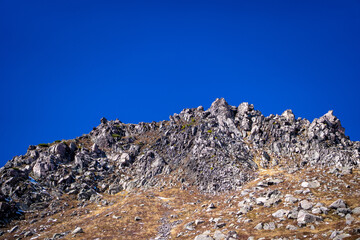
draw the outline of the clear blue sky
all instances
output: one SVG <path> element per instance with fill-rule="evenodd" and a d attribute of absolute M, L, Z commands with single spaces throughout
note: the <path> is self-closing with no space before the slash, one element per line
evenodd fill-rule
<path fill-rule="evenodd" d="M 360 0 L 336 1 L 195 1 L 103 1 L 36 1 L 0 0 L 0 78 L 1 82 L 0 153 L 0 167 L 15 155 L 24 154 L 28 145 L 73 138 L 91 131 L 92 127 L 97 126 L 102 115 L 111 120 L 117 118 L 126 123 L 134 123 L 167 120 L 170 115 L 183 109 L 201 105 L 207 108 L 218 97 L 223 97 L 233 106 L 245 101 L 252 103 L 265 115 L 280 114 L 291 107 L 297 117 L 305 117 L 311 121 L 333 108 L 352 140 L 360 140 L 360 95 Z"/>

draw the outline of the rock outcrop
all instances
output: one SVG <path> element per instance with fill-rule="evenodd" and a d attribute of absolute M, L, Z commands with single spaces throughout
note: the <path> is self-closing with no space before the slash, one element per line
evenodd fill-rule
<path fill-rule="evenodd" d="M 101 124 L 89 133 L 75 139 L 29 147 L 25 155 L 15 157 L 0 169 L 0 223 L 4 225 L 14 218 L 22 217 L 23 212 L 45 208 L 64 194 L 75 195 L 79 201 L 99 201 L 102 193 L 115 194 L 123 190 L 130 190 L 138 188 L 149 188 L 166 184 L 172 186 L 180 185 L 185 189 L 191 185 L 203 192 L 213 193 L 240 190 L 244 183 L 254 179 L 258 176 L 259 169 L 282 168 L 290 172 L 309 166 L 334 167 L 339 174 L 360 167 L 360 143 L 352 141 L 347 137 L 339 119 L 335 117 L 331 111 L 310 123 L 307 119 L 296 118 L 291 110 L 287 110 L 281 115 L 271 115 L 266 117 L 251 104 L 243 103 L 237 107 L 231 106 L 223 99 L 217 99 L 206 112 L 202 107 L 187 109 L 171 116 L 169 121 L 133 124 L 125 124 L 117 120 L 101 119 Z M 313 215 L 301 210 L 298 218 L 301 223 L 319 221 Z M 276 204 L 277 197 L 265 196 L 262 204 Z M 309 202 L 301 202 L 301 207 L 306 210 L 311 210 Z M 309 182 L 303 186 L 312 188 L 319 187 L 317 183 Z M 49 211 L 60 211 L 55 206 Z M 207 234 L 197 238 L 208 238 Z M 289 196 L 289 201 L 296 202 Z"/>

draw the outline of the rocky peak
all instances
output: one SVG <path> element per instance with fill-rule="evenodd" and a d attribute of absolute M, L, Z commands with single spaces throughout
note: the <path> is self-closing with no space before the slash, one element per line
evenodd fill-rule
<path fill-rule="evenodd" d="M 291 109 L 287 109 L 289 110 L 285 110 L 282 114 L 281 116 L 285 118 L 286 120 L 287 121 L 293 123 L 295 120 L 295 116 L 292 111 Z"/>
<path fill-rule="evenodd" d="M 221 116 L 227 118 L 231 118 L 233 117 L 233 113 L 231 108 L 224 98 L 217 98 L 211 105 L 210 109 L 209 110 L 213 116 Z"/>
<path fill-rule="evenodd" d="M 242 102 L 238 107 L 228 105 L 224 98 L 217 98 L 205 112 L 203 107 L 184 109 L 181 113 L 170 116 L 170 121 L 132 124 L 126 124 L 116 120 L 101 119 L 101 124 L 89 133 L 77 138 L 29 147 L 25 155 L 15 157 L 0 169 L 0 190 L 13 214 L 6 214 L 6 220 L 15 217 L 17 210 L 30 211 L 44 208 L 63 195 L 75 196 L 80 201 L 97 201 L 104 194 L 115 194 L 123 190 L 145 189 L 163 185 L 172 186 L 180 185 L 183 190 L 191 186 L 201 191 L 214 194 L 239 190 L 248 182 L 257 178 L 261 170 L 275 168 L 290 171 L 301 169 L 308 166 L 321 167 L 347 167 L 354 168 L 360 166 L 359 142 L 350 141 L 345 135 L 339 119 L 335 117 L 331 111 L 310 124 L 308 120 L 300 118 L 296 120 L 292 110 L 286 110 L 281 116 L 273 115 L 266 117 L 251 104 Z"/>
<path fill-rule="evenodd" d="M 337 117 L 333 115 L 333 110 L 329 110 L 326 114 L 319 118 L 318 122 L 320 123 L 324 123 L 328 124 L 331 128 L 333 128 L 337 131 L 338 131 L 343 134 L 345 133 L 345 129 L 341 126 L 341 122 L 340 121 Z"/>
<path fill-rule="evenodd" d="M 253 104 L 249 104 L 248 102 L 244 102 L 240 104 L 237 109 L 237 116 L 240 117 L 247 115 L 250 111 L 254 110 L 254 108 Z"/>

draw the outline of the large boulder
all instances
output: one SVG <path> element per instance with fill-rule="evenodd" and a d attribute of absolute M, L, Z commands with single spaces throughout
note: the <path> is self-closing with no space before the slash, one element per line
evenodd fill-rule
<path fill-rule="evenodd" d="M 75 166 L 76 166 L 81 169 L 84 168 L 85 168 L 90 164 L 91 160 L 91 159 L 90 155 L 84 152 L 80 152 L 75 155 L 75 162 L 74 160 Z"/>
<path fill-rule="evenodd" d="M 138 169 L 137 170 L 140 174 L 140 175 L 145 177 L 146 178 L 150 178 L 160 174 L 164 172 L 165 170 L 168 174 L 170 170 L 168 166 L 167 162 L 158 154 L 154 151 L 148 151 L 143 155 L 139 157 L 137 161 L 138 165 L 137 164 Z"/>
<path fill-rule="evenodd" d="M 318 221 L 322 221 L 323 220 L 321 216 L 317 216 L 309 213 L 303 210 L 300 210 L 298 214 L 298 218 L 297 219 L 298 224 L 303 226 L 304 225 Z"/>
<path fill-rule="evenodd" d="M 57 155 L 62 158 L 63 158 L 67 157 L 70 152 L 70 150 L 68 146 L 63 141 L 62 143 L 56 144 L 50 147 L 49 149 L 50 153 L 55 154 L 53 155 Z"/>
<path fill-rule="evenodd" d="M 48 172 L 56 169 L 56 164 L 54 158 L 53 160 L 53 156 L 48 156 L 37 160 L 37 161 L 32 170 L 35 178 L 42 178 L 46 176 L 47 176 Z"/>

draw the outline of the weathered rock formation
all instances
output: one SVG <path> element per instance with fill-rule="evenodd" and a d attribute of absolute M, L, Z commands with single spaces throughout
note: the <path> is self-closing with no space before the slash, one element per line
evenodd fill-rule
<path fill-rule="evenodd" d="M 202 107 L 191 109 L 184 109 L 181 113 L 172 115 L 169 121 L 133 124 L 125 124 L 117 120 L 109 121 L 102 117 L 101 124 L 89 133 L 75 139 L 29 147 L 25 155 L 15 157 L 0 169 L 0 221 L 3 225 L 13 218 L 20 217 L 23 211 L 42 209 L 48 206 L 63 194 L 75 194 L 80 201 L 101 199 L 101 193 L 115 194 L 125 189 L 148 188 L 166 183 L 170 185 L 193 186 L 204 192 L 219 192 L 239 189 L 245 183 L 257 177 L 259 168 L 265 169 L 276 167 L 292 172 L 307 166 L 334 167 L 335 172 L 349 171 L 360 166 L 360 142 L 353 142 L 346 136 L 339 120 L 330 111 L 323 116 L 311 122 L 305 119 L 295 117 L 291 110 L 287 110 L 281 115 L 264 116 L 250 104 L 242 103 L 237 107 L 231 106 L 223 99 L 217 99 L 206 112 Z M 302 221 L 306 222 L 313 216 L 301 211 Z M 60 211 L 57 207 L 48 211 Z"/>

